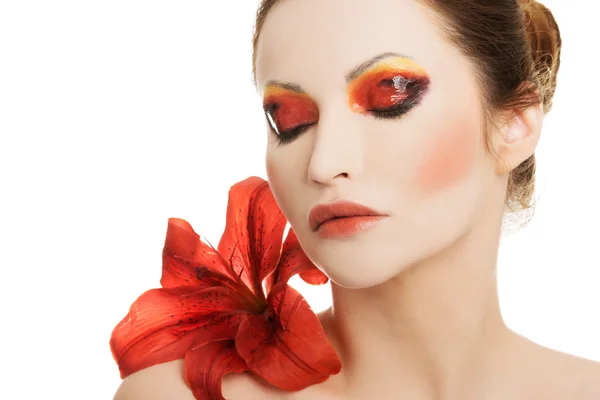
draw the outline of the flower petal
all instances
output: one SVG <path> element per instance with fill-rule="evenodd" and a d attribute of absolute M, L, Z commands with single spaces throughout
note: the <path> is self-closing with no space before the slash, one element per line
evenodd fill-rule
<path fill-rule="evenodd" d="M 231 259 L 231 264 L 235 272 L 260 300 L 265 300 L 262 285 L 263 280 L 275 270 L 281 253 L 282 239 L 286 221 L 273 196 L 268 182 L 258 177 L 250 177 L 231 187 L 228 200 L 226 227 L 218 246 L 219 253 L 227 260 Z"/>
<path fill-rule="evenodd" d="M 273 289 L 268 297 L 269 308 L 274 314 L 269 322 L 262 316 L 252 315 L 240 324 L 235 341 L 238 353 L 245 361 L 250 370 L 272 384 L 285 390 L 294 391 L 303 389 L 311 385 L 325 381 L 332 374 L 337 374 L 341 368 L 341 363 L 333 347 L 326 336 L 318 318 L 301 295 L 286 283 L 279 283 Z"/>
<path fill-rule="evenodd" d="M 226 288 L 220 287 L 213 287 L 191 292 L 186 288 L 152 289 L 141 295 L 132 305 L 128 314 L 113 330 L 110 342 L 112 352 L 121 372 L 122 378 L 140 370 L 156 364 L 183 358 L 186 351 L 205 336 L 211 338 L 216 334 L 226 330 L 223 326 L 228 328 L 232 339 L 242 319 L 244 302 Z"/>
<path fill-rule="evenodd" d="M 188 384 L 197 400 L 225 400 L 222 394 L 222 379 L 226 374 L 233 373 L 240 373 L 247 370 L 244 360 L 237 354 L 233 340 L 224 340 L 212 342 L 200 347 L 195 348 L 186 353 L 184 363 L 184 373 Z"/>
<path fill-rule="evenodd" d="M 308 257 L 303 250 L 293 229 L 290 227 L 289 231 L 284 243 L 280 260 L 276 272 L 267 278 L 266 285 L 267 294 L 275 284 L 283 282 L 287 283 L 291 277 L 297 274 L 305 281 L 310 284 L 317 285 L 328 283 L 328 277 L 320 270 L 316 267 Z"/>
<path fill-rule="evenodd" d="M 195 272 L 196 268 L 208 267 L 213 270 L 227 276 L 233 280 L 237 279 L 233 271 L 226 261 L 222 258 L 214 248 L 201 241 L 200 236 L 196 233 L 188 222 L 182 219 L 176 218 L 169 218 L 167 231 L 163 253 L 163 268 L 161 282 L 162 287 L 194 286 L 205 287 L 207 285 L 199 281 Z"/>
<path fill-rule="evenodd" d="M 319 285 L 326 284 L 330 279 L 320 270 L 316 266 L 313 268 L 311 268 L 299 273 L 300 277 L 306 282 L 313 285 Z"/>

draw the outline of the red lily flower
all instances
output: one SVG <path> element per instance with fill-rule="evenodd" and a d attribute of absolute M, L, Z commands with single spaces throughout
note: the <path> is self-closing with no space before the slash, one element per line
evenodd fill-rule
<path fill-rule="evenodd" d="M 308 259 L 291 227 L 282 245 L 286 221 L 273 196 L 267 181 L 257 177 L 251 177 L 236 184 L 230 189 L 225 230 L 217 249 L 201 241 L 200 237 L 185 220 L 169 218 L 163 255 L 162 288 L 146 291 L 132 305 L 126 317 L 117 325 L 112 334 L 110 344 L 122 378 L 153 365 L 184 358 L 185 379 L 197 399 L 223 399 L 221 389 L 222 377 L 228 373 L 250 371 L 281 389 L 295 391 L 323 381 L 340 371 L 341 364 L 317 317 L 303 297 L 286 282 L 297 273 L 310 284 L 324 284 L 329 279 Z"/>

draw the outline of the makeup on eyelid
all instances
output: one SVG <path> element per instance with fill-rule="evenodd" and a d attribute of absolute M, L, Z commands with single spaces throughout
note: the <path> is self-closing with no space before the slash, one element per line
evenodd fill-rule
<path fill-rule="evenodd" d="M 349 106 L 353 112 L 366 113 L 372 110 L 384 110 L 393 108 L 409 98 L 412 102 L 417 103 L 429 87 L 429 77 L 425 70 L 412 59 L 401 57 L 392 58 L 384 59 L 350 82 L 348 88 Z"/>
<path fill-rule="evenodd" d="M 300 126 L 317 122 L 319 117 L 318 108 L 306 93 L 299 93 L 277 86 L 272 85 L 266 87 L 264 96 L 263 107 L 265 111 L 272 120 L 271 124 L 276 133 L 280 133 Z"/>
<path fill-rule="evenodd" d="M 383 119 L 396 119 L 401 117 L 411 109 L 418 104 L 428 89 L 430 84 L 428 73 L 411 58 L 396 56 L 382 59 L 350 81 L 347 88 L 349 104 L 352 111 Z M 313 100 L 298 86 L 294 84 L 271 81 L 265 87 L 263 106 L 270 127 L 278 137 L 280 144 L 288 143 L 294 140 L 297 136 L 319 120 L 319 110 Z"/>

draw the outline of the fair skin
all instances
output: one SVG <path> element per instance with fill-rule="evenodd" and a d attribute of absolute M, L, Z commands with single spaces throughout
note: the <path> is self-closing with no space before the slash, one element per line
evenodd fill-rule
<path fill-rule="evenodd" d="M 227 375 L 223 382 L 223 395 L 229 399 L 409 399 L 413 400 L 600 399 L 600 364 L 540 346 L 510 330 L 503 321 L 497 294 L 496 265 L 508 172 L 535 152 L 544 119 L 540 106 L 521 111 L 507 110 L 508 122 L 491 132 L 501 161 L 485 150 L 483 110 L 472 64 L 436 32 L 435 21 L 414 0 L 333 0 L 305 1 L 286 0 L 274 7 L 265 22 L 257 50 L 257 82 L 261 98 L 269 93 L 268 82 L 275 80 L 300 86 L 303 90 L 303 104 L 319 114 L 307 129 L 285 144 L 279 144 L 277 134 L 269 128 L 266 161 L 269 182 L 278 203 L 295 231 L 307 256 L 331 278 L 333 306 L 318 315 L 343 364 L 342 371 L 322 383 L 294 393 L 280 391 L 248 373 Z M 399 119 L 377 119 L 351 106 L 346 72 L 373 57 L 390 51 L 399 55 L 382 58 L 372 66 L 413 66 L 428 77 L 428 86 L 418 103 Z M 372 229 L 344 239 L 323 239 L 309 228 L 306 216 L 314 204 L 332 202 L 339 198 L 358 202 L 390 215 Z M 194 399 L 182 378 L 181 360 L 151 367 L 126 378 L 114 399 Z"/>

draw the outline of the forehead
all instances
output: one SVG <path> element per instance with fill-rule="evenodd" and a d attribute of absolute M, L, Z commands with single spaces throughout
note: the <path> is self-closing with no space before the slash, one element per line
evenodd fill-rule
<path fill-rule="evenodd" d="M 392 52 L 410 56 L 433 77 L 453 63 L 457 55 L 455 49 L 439 35 L 435 20 L 430 12 L 414 0 L 282 0 L 272 8 L 265 21 L 257 47 L 256 58 L 256 76 L 259 90 L 263 90 L 265 82 L 272 79 L 297 83 L 310 92 L 329 87 L 345 87 L 345 74 L 357 65 L 378 54 Z"/>

